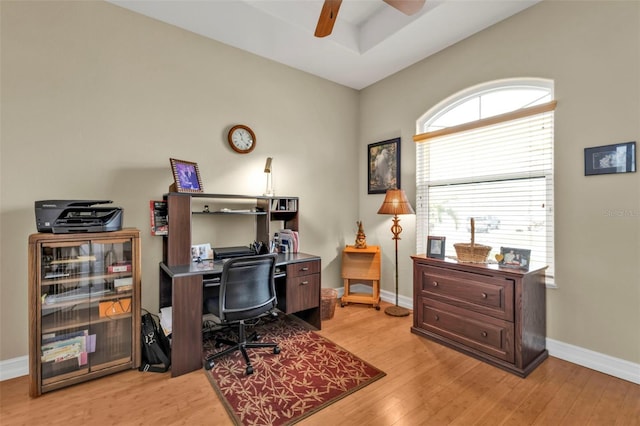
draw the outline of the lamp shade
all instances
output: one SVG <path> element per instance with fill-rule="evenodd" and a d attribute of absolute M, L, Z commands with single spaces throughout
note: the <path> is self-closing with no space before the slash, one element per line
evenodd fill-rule
<path fill-rule="evenodd" d="M 271 173 L 271 169 L 272 157 L 268 157 L 266 160 L 264 171 L 264 173 Z"/>
<path fill-rule="evenodd" d="M 398 189 L 388 189 L 385 198 L 377 213 L 379 214 L 396 215 L 413 214 L 415 213 L 405 194 L 404 190 Z"/>

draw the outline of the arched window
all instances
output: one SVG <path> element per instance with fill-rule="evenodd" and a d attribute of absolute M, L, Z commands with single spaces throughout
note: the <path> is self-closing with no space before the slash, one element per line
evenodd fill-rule
<path fill-rule="evenodd" d="M 530 251 L 530 262 L 547 265 L 548 284 L 553 284 L 554 236 L 553 205 L 553 131 L 555 102 L 553 98 L 553 81 L 540 79 L 511 79 L 492 82 L 473 87 L 456 94 L 436 105 L 417 121 L 416 160 L 417 253 L 426 253 L 427 236 L 446 236 L 446 256 L 455 257 L 454 243 L 470 243 L 470 217 L 475 219 L 475 243 L 491 246 L 490 261 L 504 249 L 511 248 Z"/>

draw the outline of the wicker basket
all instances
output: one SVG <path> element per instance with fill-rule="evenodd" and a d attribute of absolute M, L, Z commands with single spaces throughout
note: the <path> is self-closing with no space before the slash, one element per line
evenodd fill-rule
<path fill-rule="evenodd" d="M 321 320 L 328 320 L 333 318 L 337 301 L 337 292 L 335 289 L 327 288 L 323 288 L 321 291 Z"/>
<path fill-rule="evenodd" d="M 459 243 L 453 244 L 457 254 L 458 261 L 469 263 L 487 263 L 487 259 L 492 247 L 479 244 L 475 244 L 475 223 L 473 218 L 470 219 L 471 229 L 471 243 Z"/>

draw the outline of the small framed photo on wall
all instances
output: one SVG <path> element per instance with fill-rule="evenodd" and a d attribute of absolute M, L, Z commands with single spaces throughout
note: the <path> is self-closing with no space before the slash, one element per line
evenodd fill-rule
<path fill-rule="evenodd" d="M 622 173 L 636 172 L 636 142 L 629 142 L 596 147 L 584 148 L 585 176 L 594 175 Z"/>
<path fill-rule="evenodd" d="M 439 259 L 444 259 L 445 255 L 445 247 L 446 237 L 432 236 L 427 236 L 427 257 Z"/>

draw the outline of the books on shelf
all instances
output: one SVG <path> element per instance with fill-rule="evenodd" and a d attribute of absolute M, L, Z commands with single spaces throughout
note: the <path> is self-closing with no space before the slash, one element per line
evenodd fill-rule
<path fill-rule="evenodd" d="M 47 378 L 77 370 L 88 363 L 88 354 L 96 351 L 96 334 L 90 334 L 85 330 L 57 335 L 53 334 L 49 335 L 43 335 L 41 351 L 41 358 L 43 373 L 43 378 Z"/>
<path fill-rule="evenodd" d="M 118 278 L 114 279 L 114 288 L 117 294 L 118 293 L 124 293 L 132 291 L 133 287 L 133 277 L 127 277 L 123 278 Z"/>
<path fill-rule="evenodd" d="M 127 262 L 120 262 L 109 265 L 107 269 L 108 273 L 114 273 L 131 272 L 131 263 Z"/>
<path fill-rule="evenodd" d="M 272 200 L 271 205 L 271 211 L 286 211 L 293 212 L 297 211 L 297 200 L 289 198 L 278 198 Z"/>
<path fill-rule="evenodd" d="M 150 200 L 150 215 L 151 235 L 168 235 L 168 214 L 167 205 L 166 201 L 162 200 Z"/>

